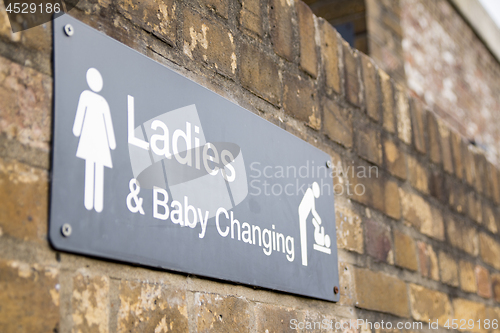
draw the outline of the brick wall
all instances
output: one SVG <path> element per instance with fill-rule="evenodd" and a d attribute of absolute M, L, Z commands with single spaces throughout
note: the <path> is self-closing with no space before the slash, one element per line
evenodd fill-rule
<path fill-rule="evenodd" d="M 422 0 L 401 0 L 401 25 L 404 32 L 403 46 L 405 67 L 408 87 L 437 113 L 458 130 L 461 134 L 474 141 L 483 149 L 487 150 L 487 157 L 495 163 L 499 164 L 500 140 L 500 102 L 498 98 L 500 94 L 500 64 L 478 37 L 474 31 L 447 0 L 430 1 Z"/>
<path fill-rule="evenodd" d="M 127 265 L 54 251 L 47 242 L 52 100 L 51 23 L 12 35 L 3 7 L 0 12 L 0 326 L 1 332 L 290 332 L 290 320 L 346 322 L 357 318 L 380 322 L 426 322 L 438 320 L 442 328 L 448 318 L 483 320 L 500 318 L 500 173 L 475 147 L 417 99 L 366 56 L 350 48 L 326 21 L 316 18 L 302 1 L 214 0 L 164 1 L 82 0 L 70 14 L 149 57 L 189 77 L 330 154 L 335 165 L 344 168 L 334 179 L 335 184 L 364 187 L 365 194 L 343 191 L 335 194 L 341 299 L 337 304 L 178 274 Z M 207 27 L 207 48 L 193 43 L 190 29 L 201 33 L 202 23 Z M 379 176 L 366 177 L 350 171 L 359 166 L 377 166 Z M 366 328 L 341 331 L 401 332 Z M 496 331 L 476 326 L 472 331 L 482 333 Z"/>

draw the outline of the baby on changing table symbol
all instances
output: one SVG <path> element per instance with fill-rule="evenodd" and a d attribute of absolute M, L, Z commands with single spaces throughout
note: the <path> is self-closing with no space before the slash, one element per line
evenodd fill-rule
<path fill-rule="evenodd" d="M 320 197 L 320 189 L 318 183 L 314 181 L 312 188 L 308 188 L 299 206 L 298 210 L 299 214 L 300 232 L 302 263 L 304 266 L 308 266 L 307 247 L 307 219 L 310 213 L 312 213 L 312 222 L 314 226 L 314 237 L 315 243 L 312 247 L 316 250 L 324 253 L 331 254 L 331 240 L 329 235 L 325 235 L 324 227 L 320 225 L 322 222 L 319 215 L 315 209 L 315 199 Z"/>
<path fill-rule="evenodd" d="M 78 104 L 73 129 L 73 134 L 80 138 L 76 154 L 77 157 L 85 160 L 85 176 L 84 199 L 84 205 L 87 210 L 95 209 L 96 212 L 101 212 L 103 208 L 104 174 L 104 167 L 113 168 L 112 163 L 110 149 L 115 149 L 116 145 L 109 106 L 106 100 L 97 93 L 101 91 L 103 86 L 103 80 L 99 71 L 94 68 L 89 68 L 86 74 L 87 83 L 91 90 L 85 90 L 81 93 Z"/>

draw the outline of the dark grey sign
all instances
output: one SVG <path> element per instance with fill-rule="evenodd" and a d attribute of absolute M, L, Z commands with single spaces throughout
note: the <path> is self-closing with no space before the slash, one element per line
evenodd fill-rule
<path fill-rule="evenodd" d="M 316 148 L 222 97 L 64 14 L 54 21 L 55 104 L 50 224 L 50 240 L 57 249 L 269 288 L 337 302 L 340 295 L 333 290 L 339 287 L 334 205 L 331 171 L 326 166 L 329 156 Z"/>

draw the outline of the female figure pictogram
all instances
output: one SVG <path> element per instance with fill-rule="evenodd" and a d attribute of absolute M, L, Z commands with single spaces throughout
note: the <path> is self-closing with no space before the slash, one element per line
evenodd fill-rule
<path fill-rule="evenodd" d="M 97 93 L 101 91 L 103 86 L 102 76 L 96 68 L 89 68 L 86 74 L 86 78 L 88 85 L 92 91 L 88 90 L 84 90 L 80 96 L 73 128 L 73 134 L 80 138 L 76 154 L 76 156 L 85 160 L 85 177 L 84 204 L 87 210 L 91 210 L 94 208 L 97 212 L 101 212 L 103 207 L 104 166 L 112 169 L 112 163 L 110 149 L 115 149 L 116 145 L 109 106 L 106 100 Z"/>

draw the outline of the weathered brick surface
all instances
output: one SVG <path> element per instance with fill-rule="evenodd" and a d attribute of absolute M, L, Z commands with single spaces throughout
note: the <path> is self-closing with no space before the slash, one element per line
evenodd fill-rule
<path fill-rule="evenodd" d="M 48 176 L 46 172 L 14 161 L 7 161 L 0 159 L 0 204 L 0 228 L 3 235 L 10 236 L 22 240 L 28 241 L 45 242 L 47 228 L 48 182 Z"/>
<path fill-rule="evenodd" d="M 488 162 L 487 163 L 487 180 L 488 196 L 497 203 L 498 203 L 500 199 L 499 196 L 499 186 L 497 176 L 497 169 L 492 163 Z"/>
<path fill-rule="evenodd" d="M 469 145 L 465 144 L 463 149 L 462 152 L 464 164 L 464 169 L 465 177 L 466 181 L 468 184 L 473 186 L 475 184 L 476 172 L 475 161 L 474 156 L 472 151 L 475 149 L 473 145 Z"/>
<path fill-rule="evenodd" d="M 498 228 L 495 214 L 493 208 L 486 202 L 484 202 L 482 206 L 483 210 L 482 211 L 482 222 L 486 227 L 489 230 L 493 233 L 497 233 L 498 232 Z"/>
<path fill-rule="evenodd" d="M 426 144 L 427 122 L 426 118 L 427 114 L 422 104 L 419 100 L 412 98 L 410 101 L 410 105 L 411 121 L 413 132 L 413 142 L 415 147 L 417 151 L 423 154 L 427 152 Z"/>
<path fill-rule="evenodd" d="M 357 121 L 355 128 L 355 133 L 356 137 L 355 141 L 356 145 L 356 149 L 359 155 L 369 161 L 378 165 L 381 165 L 382 161 L 382 151 L 381 138 L 380 131 L 376 128 L 366 121 Z"/>
<path fill-rule="evenodd" d="M 241 26 L 260 37 L 264 34 L 263 25 L 263 17 L 262 13 L 261 0 L 243 0 L 242 3 L 242 8 L 240 14 L 240 22 Z"/>
<path fill-rule="evenodd" d="M 442 160 L 440 139 L 439 126 L 435 115 L 431 112 L 427 112 L 429 143 L 429 156 L 431 160 L 435 163 L 439 164 Z"/>
<path fill-rule="evenodd" d="M 429 320 L 434 321 L 439 320 L 440 325 L 444 325 L 445 322 L 452 317 L 452 308 L 449 300 L 447 294 L 442 292 L 429 289 L 415 284 L 410 284 L 409 297 L 411 304 L 411 311 L 412 317 L 416 320 L 427 322 Z"/>
<path fill-rule="evenodd" d="M 442 240 L 444 239 L 444 227 L 441 213 L 436 209 L 432 207 L 420 196 L 402 189 L 399 190 L 401 200 L 402 210 L 405 221 L 413 226 L 418 230 L 424 234 L 437 239 Z"/>
<path fill-rule="evenodd" d="M 392 276 L 379 272 L 375 272 L 365 269 L 355 269 L 354 272 L 357 299 L 358 303 L 357 306 L 361 308 L 388 313 L 403 317 L 408 317 L 410 313 L 408 307 L 407 285 L 404 282 Z M 383 293 L 379 292 L 383 289 Z"/>
<path fill-rule="evenodd" d="M 413 271 L 417 271 L 418 267 L 416 250 L 416 246 L 414 240 L 408 235 L 398 230 L 394 230 L 394 243 L 395 263 L 399 266 Z"/>
<path fill-rule="evenodd" d="M 72 317 L 74 330 L 80 332 L 108 332 L 109 328 L 110 300 L 109 295 L 109 286 L 110 282 L 108 277 L 104 276 L 89 276 L 86 274 L 79 273 L 73 277 L 73 288 L 71 298 Z"/>
<path fill-rule="evenodd" d="M 395 125 L 394 104 L 393 86 L 389 76 L 384 71 L 380 70 L 379 71 L 380 82 L 382 94 L 383 118 L 383 126 L 385 130 L 394 134 L 396 129 Z"/>
<path fill-rule="evenodd" d="M 347 109 L 343 108 L 333 101 L 327 98 L 323 98 L 322 104 L 323 110 L 323 130 L 331 140 L 335 141 L 349 148 L 352 147 L 353 139 L 353 135 L 352 114 Z"/>
<path fill-rule="evenodd" d="M 398 184 L 394 181 L 387 181 L 385 184 L 384 196 L 385 202 L 385 212 L 388 216 L 393 218 L 399 220 L 401 216 L 401 203 L 399 195 Z"/>
<path fill-rule="evenodd" d="M 149 1 L 137 2 L 129 0 L 119 0 L 117 3 L 117 10 L 125 17 L 130 20 L 136 25 L 153 34 L 171 45 L 174 45 L 176 40 L 176 8 L 174 0 L 156 1 Z"/>
<path fill-rule="evenodd" d="M 453 160 L 454 167 L 455 171 L 455 175 L 460 179 L 462 179 L 464 175 L 462 159 L 462 138 L 457 132 L 453 131 L 451 131 L 451 144 Z"/>
<path fill-rule="evenodd" d="M 459 322 L 462 320 L 466 321 L 472 319 L 476 323 L 479 321 L 484 324 L 484 321 L 487 317 L 486 312 L 486 308 L 484 304 L 464 299 L 458 298 L 452 301 L 452 305 L 454 310 L 453 318 Z M 469 331 L 476 333 L 485 333 L 489 331 L 484 328 L 484 325 L 476 325 Z M 461 329 L 461 331 L 470 330 L 468 329 Z"/>
<path fill-rule="evenodd" d="M 196 323 L 196 328 L 198 332 L 207 332 L 211 331 L 222 332 L 250 332 L 250 305 L 247 300 L 231 296 L 222 296 L 204 293 L 196 293 L 194 298 L 197 305 L 194 312 Z"/>
<path fill-rule="evenodd" d="M 478 197 L 474 192 L 470 192 L 467 196 L 467 209 L 468 215 L 471 219 L 477 223 L 481 224 L 483 221 L 483 211 L 481 203 L 481 201 Z"/>
<path fill-rule="evenodd" d="M 362 67 L 362 75 L 365 95 L 364 100 L 366 108 L 367 113 L 370 118 L 377 122 L 380 120 L 380 112 L 381 100 L 378 85 L 378 79 L 377 70 L 371 59 L 367 56 L 360 52 L 361 63 Z"/>
<path fill-rule="evenodd" d="M 296 4 L 297 14 L 299 27 L 300 43 L 300 67 L 315 78 L 317 75 L 317 57 L 315 37 L 315 30 L 314 19 L 312 11 L 303 1 L 297 1 Z"/>
<path fill-rule="evenodd" d="M 460 182 L 456 182 L 454 178 L 445 174 L 444 180 L 445 178 L 445 189 L 448 194 L 448 203 L 456 212 L 460 213 L 464 213 L 467 205 L 467 200 L 464 186 Z"/>
<path fill-rule="evenodd" d="M 476 276 L 475 275 L 474 266 L 471 262 L 460 260 L 459 265 L 459 269 L 460 285 L 461 289 L 467 292 L 470 292 L 475 293 L 477 290 Z"/>
<path fill-rule="evenodd" d="M 178 289 L 171 286 L 160 283 L 148 283 L 135 281 L 121 280 L 119 287 L 119 305 L 117 323 L 118 332 L 184 332 L 188 330 L 186 291 L 182 289 Z"/>
<path fill-rule="evenodd" d="M 439 261 L 441 281 L 449 285 L 456 287 L 459 285 L 459 280 L 457 264 L 454 258 L 449 254 L 445 252 L 439 252 Z"/>
<path fill-rule="evenodd" d="M 411 117 L 409 107 L 408 98 L 405 90 L 402 86 L 397 86 L 395 90 L 396 108 L 397 112 L 396 113 L 397 124 L 398 136 L 400 140 L 409 145 L 411 144 L 412 140 L 412 130 Z"/>
<path fill-rule="evenodd" d="M 453 246 L 458 248 L 472 255 L 478 255 L 478 238 L 476 229 L 457 220 L 450 217 L 447 220 L 447 237 L 449 241 Z"/>
<path fill-rule="evenodd" d="M 454 172 L 453 164 L 453 160 L 450 143 L 450 130 L 444 121 L 438 118 L 437 117 L 437 121 L 439 137 L 438 141 L 441 148 L 441 156 L 444 170 L 450 174 Z"/>
<path fill-rule="evenodd" d="M 51 119 L 52 111 L 51 106 L 52 82 L 51 78 L 32 69 L 23 67 L 0 56 L 0 133 L 6 134 L 9 139 L 14 139 L 26 145 L 48 151 L 51 135 Z"/>
<path fill-rule="evenodd" d="M 292 19 L 294 10 L 293 2 L 277 0 L 271 0 L 269 3 L 269 11 L 270 29 L 271 39 L 275 52 L 289 61 L 292 61 L 294 56 L 294 43 L 296 39 L 294 35 L 293 23 Z"/>
<path fill-rule="evenodd" d="M 477 151 L 472 155 L 474 155 L 476 170 L 475 184 L 476 190 L 480 193 L 486 193 L 487 189 L 486 184 L 486 172 L 487 174 L 486 165 L 486 161 L 485 156 L 481 153 Z"/>
<path fill-rule="evenodd" d="M 431 196 L 435 198 L 443 204 L 447 204 L 448 202 L 447 192 L 445 186 L 445 179 L 442 171 L 438 169 L 434 169 L 429 172 L 429 192 Z"/>
<path fill-rule="evenodd" d="M 316 90 L 313 81 L 308 78 L 303 78 L 302 76 L 285 73 L 283 77 L 283 83 L 284 87 L 283 96 L 283 105 L 285 112 L 297 119 L 306 122 L 311 127 L 317 129 L 321 128 L 321 121 Z"/>
<path fill-rule="evenodd" d="M 219 15 L 226 19 L 228 18 L 229 12 L 229 0 L 198 0 L 210 9 L 217 13 Z"/>
<path fill-rule="evenodd" d="M 356 106 L 360 106 L 360 87 L 358 69 L 358 53 L 352 50 L 344 40 L 342 44 L 343 48 L 344 61 L 345 77 L 345 87 L 346 97 L 347 101 Z"/>
<path fill-rule="evenodd" d="M 10 261 L 0 260 L 0 332 L 55 332 L 59 331 L 60 316 L 59 313 L 60 297 L 59 292 L 59 271 L 56 267 L 45 266 L 17 261 Z"/>
<path fill-rule="evenodd" d="M 391 238 L 391 231 L 390 227 L 380 222 L 378 222 L 372 219 L 365 220 L 365 229 L 364 233 L 366 241 L 366 252 L 377 260 L 390 263 L 394 263 L 394 259 L 393 257 L 394 253 Z"/>
<path fill-rule="evenodd" d="M 496 302 L 500 302 L 500 274 L 492 274 L 491 277 L 491 281 L 493 297 L 494 298 Z"/>
<path fill-rule="evenodd" d="M 319 23 L 321 39 L 321 53 L 325 72 L 327 91 L 330 95 L 333 92 L 340 93 L 340 89 L 339 52 L 339 46 L 337 32 L 328 22 L 320 18 Z"/>
<path fill-rule="evenodd" d="M 419 265 L 422 276 L 438 281 L 439 279 L 439 271 L 437 255 L 431 245 L 423 242 L 418 242 L 417 244 L 419 256 Z"/>
<path fill-rule="evenodd" d="M 341 248 L 360 253 L 362 254 L 364 252 L 363 243 L 363 229 L 361 225 L 362 218 L 357 214 L 348 208 L 336 207 L 336 220 L 337 244 L 338 248 Z"/>
<path fill-rule="evenodd" d="M 384 139 L 384 157 L 385 165 L 388 171 L 395 176 L 402 179 L 406 179 L 407 175 L 407 156 L 405 152 L 398 147 L 397 142 L 395 142 L 391 139 Z"/>
<path fill-rule="evenodd" d="M 280 104 L 281 85 L 279 78 L 279 70 L 278 66 L 274 61 L 272 57 L 265 53 L 257 47 L 249 44 L 242 44 L 240 49 L 241 55 L 241 61 L 240 78 L 243 86 L 273 104 L 278 105 Z"/>
<path fill-rule="evenodd" d="M 500 271 L 500 244 L 490 236 L 484 233 L 480 233 L 479 237 L 480 249 L 480 254 L 482 258 L 485 262 Z"/>
<path fill-rule="evenodd" d="M 290 325 L 290 320 L 298 318 L 298 314 L 296 310 L 289 308 L 278 306 L 274 306 L 266 304 L 257 304 L 255 308 L 256 328 L 257 332 L 296 332 L 296 330 L 293 330 Z M 245 332 L 249 331 L 249 327 L 245 329 L 240 332 Z"/>
<path fill-rule="evenodd" d="M 408 160 L 409 179 L 412 186 L 419 191 L 425 194 L 429 194 L 429 181 L 428 172 L 426 168 L 415 158 L 409 155 Z"/>
<path fill-rule="evenodd" d="M 236 54 L 236 46 L 233 33 L 216 20 L 203 17 L 199 14 L 192 10 L 186 9 L 183 14 L 184 18 L 183 25 L 183 51 L 185 55 L 192 59 L 205 62 L 210 66 L 215 68 L 219 72 L 230 77 L 234 77 L 238 66 L 238 60 Z"/>
<path fill-rule="evenodd" d="M 487 298 L 490 298 L 492 294 L 490 278 L 490 276 L 489 272 L 485 267 L 478 265 L 475 268 L 475 272 L 477 283 L 477 292 L 479 296 Z"/>

